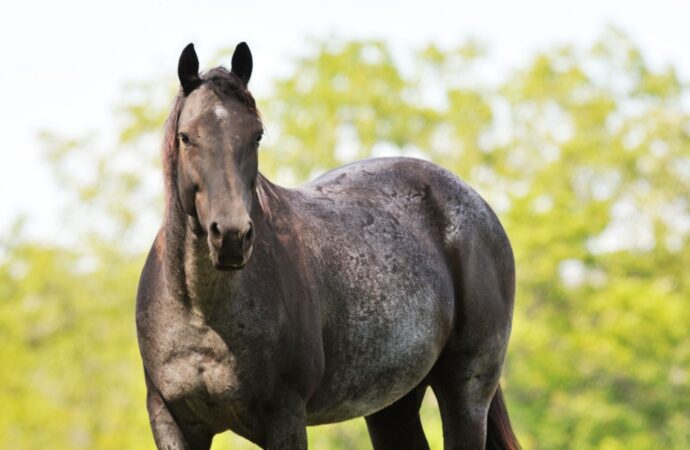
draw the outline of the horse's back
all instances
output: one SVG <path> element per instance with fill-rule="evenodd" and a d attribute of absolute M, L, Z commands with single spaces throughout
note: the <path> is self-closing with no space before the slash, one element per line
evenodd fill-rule
<path fill-rule="evenodd" d="M 471 187 L 445 168 L 421 159 L 402 157 L 368 159 L 349 164 L 328 172 L 297 190 L 315 205 L 314 211 L 325 210 L 332 213 L 343 212 L 347 217 L 358 209 L 367 211 L 383 209 L 399 216 L 407 228 L 421 228 L 424 233 L 439 232 L 445 243 L 457 240 L 462 232 L 469 233 L 476 229 L 486 229 L 496 233 L 505 235 L 498 220 L 484 200 Z"/>
<path fill-rule="evenodd" d="M 398 250 L 403 236 L 414 239 L 422 245 L 437 248 L 446 256 L 463 248 L 475 244 L 477 240 L 501 253 L 500 258 L 512 259 L 512 253 L 507 236 L 500 222 L 489 206 L 473 188 L 446 169 L 428 161 L 412 158 L 396 157 L 392 158 L 374 158 L 356 162 L 336 169 L 325 174 L 297 190 L 301 195 L 302 200 L 294 203 L 301 208 L 301 213 L 320 226 L 330 239 L 336 239 L 335 230 L 350 239 L 358 235 L 373 246 L 385 245 L 388 236 L 394 238 Z"/>
<path fill-rule="evenodd" d="M 317 423 L 337 421 L 371 413 L 395 401 L 423 380 L 435 363 L 451 334 L 455 316 L 457 279 L 453 266 L 461 246 L 480 228 L 489 229 L 489 234 L 496 232 L 497 219 L 476 193 L 448 171 L 428 162 L 407 158 L 379 158 L 352 164 L 330 172 L 297 190 L 292 205 L 300 221 L 299 227 L 308 248 L 309 265 L 314 269 L 316 295 L 320 298 L 326 368 L 321 386 L 309 402 L 310 422 Z"/>

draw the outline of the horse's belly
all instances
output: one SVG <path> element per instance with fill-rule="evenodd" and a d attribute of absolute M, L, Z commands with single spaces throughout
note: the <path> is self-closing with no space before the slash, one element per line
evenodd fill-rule
<path fill-rule="evenodd" d="M 336 322 L 324 330 L 325 372 L 320 387 L 307 404 L 308 424 L 332 423 L 370 414 L 387 406 L 399 399 L 421 382 L 435 363 L 443 347 L 450 329 L 450 297 L 436 287 L 430 285 L 407 296 L 390 296 L 378 299 L 347 299 L 351 302 L 341 310 Z"/>

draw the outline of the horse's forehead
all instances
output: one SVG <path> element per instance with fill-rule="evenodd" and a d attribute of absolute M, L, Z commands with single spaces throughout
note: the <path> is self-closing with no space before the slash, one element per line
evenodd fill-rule
<path fill-rule="evenodd" d="M 190 122 L 199 120 L 206 121 L 214 121 L 221 122 L 230 119 L 234 122 L 244 122 L 251 121 L 252 117 L 247 114 L 241 114 L 241 111 L 239 103 L 230 99 L 224 99 L 220 97 L 210 88 L 206 86 L 202 87 L 191 93 L 185 102 L 180 118 L 181 123 Z"/>
<path fill-rule="evenodd" d="M 217 102 L 213 107 L 212 111 L 216 119 L 221 120 L 222 120 L 228 117 L 229 115 L 228 111 L 225 106 L 222 102 Z"/>
<path fill-rule="evenodd" d="M 186 98 L 181 114 L 181 120 L 188 120 L 199 116 L 209 111 L 213 111 L 217 107 L 224 108 L 222 100 L 207 86 L 203 85 L 194 91 Z"/>

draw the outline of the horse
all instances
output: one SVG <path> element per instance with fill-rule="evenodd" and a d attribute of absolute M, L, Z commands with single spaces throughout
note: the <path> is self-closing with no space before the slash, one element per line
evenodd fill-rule
<path fill-rule="evenodd" d="M 164 218 L 144 266 L 137 293 L 136 326 L 147 391 L 147 408 L 154 440 L 159 449 L 209 449 L 214 435 L 229 429 L 267 450 L 307 450 L 307 426 L 337 422 L 364 416 L 374 450 L 429 449 L 418 414 L 425 391 L 431 386 L 439 403 L 445 449 L 519 449 L 498 385 L 511 329 L 515 289 L 514 256 L 506 233 L 492 209 L 474 190 L 450 172 L 428 161 L 402 157 L 369 159 L 340 167 L 298 188 L 279 187 L 259 173 L 257 154 L 263 133 L 262 120 L 248 86 L 254 62 L 248 46 L 243 42 L 236 46 L 229 70 L 220 66 L 201 73 L 193 43 L 182 51 L 178 65 L 180 89 L 164 128 L 162 159 L 166 194 Z"/>

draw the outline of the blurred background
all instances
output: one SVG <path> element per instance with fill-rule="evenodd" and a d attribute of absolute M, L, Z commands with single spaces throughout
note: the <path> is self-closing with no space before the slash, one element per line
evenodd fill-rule
<path fill-rule="evenodd" d="M 0 205 L 0 449 L 154 449 L 145 408 L 145 391 L 134 326 L 134 297 L 140 269 L 160 222 L 163 196 L 158 157 L 162 126 L 177 88 L 176 65 L 181 48 L 194 41 L 204 68 L 228 63 L 236 43 L 247 40 L 255 57 L 251 85 L 267 129 L 259 169 L 272 180 L 290 187 L 349 161 L 372 156 L 407 155 L 433 160 L 468 181 L 494 208 L 511 237 L 517 261 L 518 289 L 513 334 L 502 381 L 515 431 L 526 449 L 690 449 L 690 101 L 690 4 L 673 1 L 522 1 L 448 2 L 350 1 L 337 4 L 307 1 L 234 3 L 125 0 L 111 4 L 73 0 L 40 3 L 4 0 L 0 20 L 0 132 Z M 348 423 L 309 429 L 310 449 L 371 449 L 362 418 Z M 442 449 L 440 421 L 433 396 L 428 394 L 421 412 L 432 449 Z M 213 449 L 257 448 L 228 432 L 215 438 Z"/>

